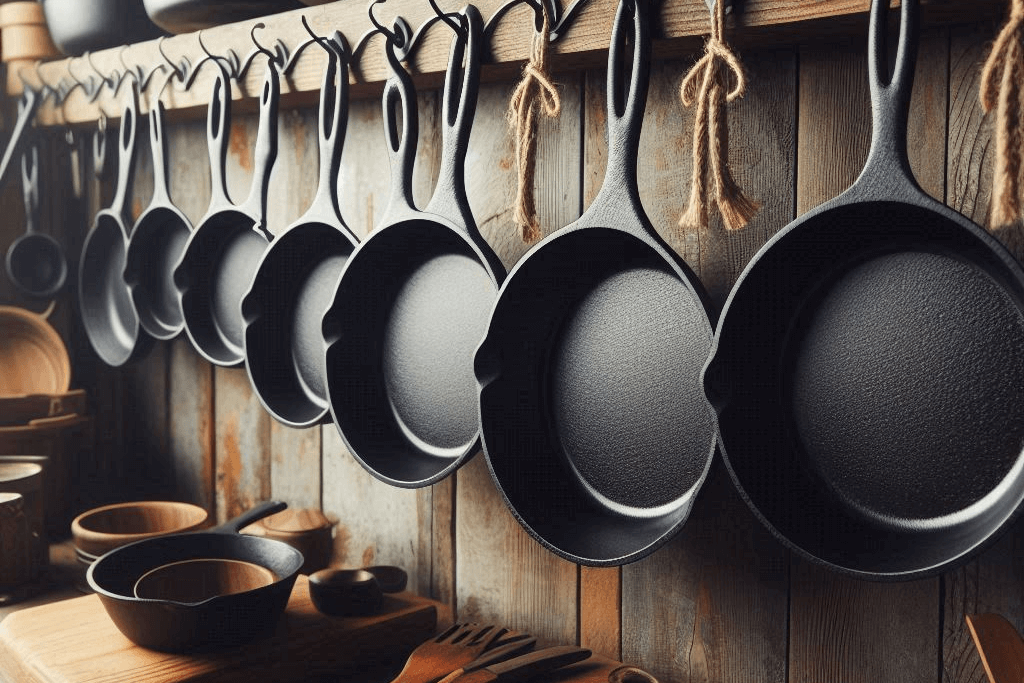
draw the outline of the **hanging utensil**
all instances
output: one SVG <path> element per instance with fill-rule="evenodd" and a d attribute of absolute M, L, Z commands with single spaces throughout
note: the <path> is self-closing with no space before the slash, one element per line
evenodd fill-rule
<path fill-rule="evenodd" d="M 41 298 L 51 298 L 63 288 L 67 275 L 67 264 L 62 247 L 52 236 L 38 232 L 39 212 L 39 161 L 38 144 L 33 144 L 22 156 L 21 166 L 26 225 L 25 233 L 16 239 L 9 247 L 6 256 L 7 273 L 13 284 L 26 295 Z"/>

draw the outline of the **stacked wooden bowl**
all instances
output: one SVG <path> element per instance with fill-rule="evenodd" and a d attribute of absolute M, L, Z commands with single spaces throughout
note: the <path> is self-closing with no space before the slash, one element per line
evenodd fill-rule
<path fill-rule="evenodd" d="M 21 308 L 0 305 L 0 463 L 30 463 L 42 466 L 45 526 L 50 535 L 66 535 L 71 506 L 71 473 L 75 466 L 81 432 L 89 426 L 86 393 L 82 390 L 70 391 L 70 360 L 64 343 L 45 317 Z"/>

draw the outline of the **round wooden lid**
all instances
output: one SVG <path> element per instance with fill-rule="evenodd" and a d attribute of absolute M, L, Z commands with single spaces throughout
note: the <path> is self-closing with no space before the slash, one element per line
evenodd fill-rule
<path fill-rule="evenodd" d="M 288 509 L 259 520 L 258 524 L 271 531 L 289 533 L 299 533 L 322 529 L 331 526 L 332 522 L 318 509 L 306 508 L 304 509 Z"/>

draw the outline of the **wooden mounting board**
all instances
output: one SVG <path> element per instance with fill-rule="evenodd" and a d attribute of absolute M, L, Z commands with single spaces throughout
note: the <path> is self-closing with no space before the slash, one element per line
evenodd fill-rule
<path fill-rule="evenodd" d="M 837 33 L 866 33 L 868 0 L 744 0 L 742 13 L 728 18 L 729 40 L 736 45 L 785 44 L 829 40 Z M 352 48 L 371 28 L 364 3 L 340 1 L 262 18 L 266 26 L 257 37 L 269 46 L 279 39 L 291 52 L 309 38 L 299 19 L 305 15 L 313 30 L 326 34 L 338 29 Z M 617 0 L 589 0 L 553 47 L 555 70 L 563 72 L 604 64 Z M 656 56 L 662 57 L 695 51 L 709 30 L 709 15 L 704 0 L 663 0 L 654 30 Z M 518 75 L 518 66 L 528 58 L 533 34 L 532 11 L 524 3 L 503 15 L 489 43 L 484 72 L 484 80 L 514 80 Z M 48 101 L 41 106 L 36 119 L 43 125 L 96 121 L 102 111 L 109 119 L 119 117 L 123 95 L 104 90 L 92 104 L 78 87 L 59 110 Z M 437 85 L 447 65 L 452 31 L 435 21 L 414 53 L 410 65 L 419 87 Z M 325 53 L 312 46 L 304 51 L 281 89 L 285 106 L 305 106 L 314 100 L 320 86 Z M 924 25 L 964 22 L 964 10 L 969 9 L 971 21 L 1003 18 L 1006 3 L 995 0 L 957 0 L 953 2 L 924 2 Z M 121 73 L 126 65 L 142 65 L 145 74 L 163 61 L 156 40 L 97 52 L 90 59 L 101 74 Z M 375 36 L 366 43 L 353 69 L 353 98 L 378 94 L 388 73 L 383 56 L 383 37 Z M 188 91 L 181 92 L 169 87 L 161 95 L 166 107 L 184 117 L 198 117 L 209 100 L 214 69 L 206 65 Z M 212 28 L 203 32 L 203 42 L 222 55 L 232 48 L 243 60 L 253 49 L 249 32 L 255 20 Z M 387 26 L 397 16 L 403 16 L 414 30 L 434 16 L 428 3 L 418 0 L 391 0 L 377 8 L 376 17 Z M 183 34 L 166 39 L 163 51 L 174 61 L 186 56 L 194 66 L 202 57 L 196 34 Z M 38 79 L 29 67 L 24 75 L 28 83 L 71 83 L 66 59 L 40 65 Z M 264 58 L 258 57 L 233 92 L 234 99 L 254 98 L 261 86 Z M 505 4 L 506 0 L 473 0 L 486 20 Z M 94 72 L 81 57 L 72 61 L 72 73 L 85 80 Z M 147 87 L 150 95 L 163 83 L 163 75 L 155 76 Z M 458 6 L 442 3 L 447 10 Z"/>
<path fill-rule="evenodd" d="M 0 625 L 0 681 L 43 683 L 62 683 L 215 681 L 219 683 L 265 681 L 312 681 L 324 679 L 373 683 L 373 672 L 399 667 L 414 647 L 435 633 L 438 603 L 407 593 L 386 597 L 384 613 L 368 617 L 329 617 L 317 611 L 309 598 L 308 579 L 300 574 L 279 627 L 273 635 L 230 650 L 193 656 L 164 654 L 136 646 L 118 631 L 95 594 L 11 613 Z"/>

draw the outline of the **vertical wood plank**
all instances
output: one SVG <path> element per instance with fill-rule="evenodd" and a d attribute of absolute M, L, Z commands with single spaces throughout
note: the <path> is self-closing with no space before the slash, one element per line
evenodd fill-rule
<path fill-rule="evenodd" d="M 622 569 L 622 654 L 624 661 L 639 664 L 664 680 L 751 681 L 784 681 L 786 668 L 787 555 L 752 516 L 734 490 L 723 467 L 715 466 L 682 533 L 653 555 Z M 692 161 L 693 111 L 684 110 L 678 98 L 678 86 L 691 62 L 675 61 L 654 64 L 641 150 L 639 176 L 642 200 L 655 226 L 701 277 L 713 299 L 721 304 L 739 272 L 758 248 L 793 216 L 796 59 L 791 52 L 766 52 L 743 55 L 750 83 L 746 98 L 729 107 L 730 165 L 739 184 L 763 205 L 748 227 L 738 232 L 726 232 L 714 210 L 708 228 L 683 234 L 676 224 L 688 201 Z M 600 106 L 604 106 L 603 85 L 593 84 L 601 93 Z M 587 139 L 597 139 L 593 130 Z"/>
<path fill-rule="evenodd" d="M 943 656 L 942 680 L 946 683 L 985 683 L 988 679 L 964 620 L 967 614 L 992 612 L 1004 615 L 1019 631 L 1024 632 L 1024 567 L 1019 560 L 1024 554 L 1024 526 L 1018 523 L 1012 526 L 1004 537 L 973 561 L 944 575 Z M 950 42 L 948 188 L 947 203 L 983 226 L 988 222 L 991 201 L 993 146 L 991 117 L 984 116 L 977 98 L 981 66 L 986 58 L 997 27 L 985 24 L 951 30 Z M 995 226 L 994 234 L 1009 247 L 1018 259 L 1024 257 L 1024 242 L 1021 238 L 1019 226 Z"/>
<path fill-rule="evenodd" d="M 881 584 L 853 580 L 822 569 L 794 556 L 791 573 L 790 644 L 790 680 L 794 683 L 824 680 L 934 682 L 941 658 L 938 644 L 940 589 L 938 578 L 895 584 Z M 854 50 L 808 49 L 801 51 L 797 202 L 800 214 L 842 191 L 856 178 L 866 157 L 870 133 L 865 52 L 856 44 Z M 935 92 L 934 83 L 942 79 L 947 65 L 945 42 L 937 36 L 923 43 L 918 65 L 919 82 L 931 85 L 928 97 L 916 96 L 912 102 L 910 120 L 945 129 L 945 98 Z M 928 144 L 909 147 L 913 168 L 920 169 L 944 165 L 944 148 Z M 923 173 L 922 181 L 931 193 L 942 193 L 935 174 Z"/>
<path fill-rule="evenodd" d="M 456 542 L 456 585 L 459 619 L 499 623 L 532 633 L 545 643 L 571 643 L 577 640 L 577 567 L 545 550 L 522 529 L 507 510 L 490 477 L 482 453 L 458 472 Z M 508 268 L 527 250 L 511 220 L 515 186 L 513 147 L 504 119 L 512 84 L 483 86 L 467 159 L 467 183 L 472 209 L 485 237 Z M 563 109 L 558 121 L 541 120 L 538 139 L 536 198 L 540 223 L 545 236 L 579 216 L 581 90 L 578 81 L 566 76 L 559 86 Z"/>

